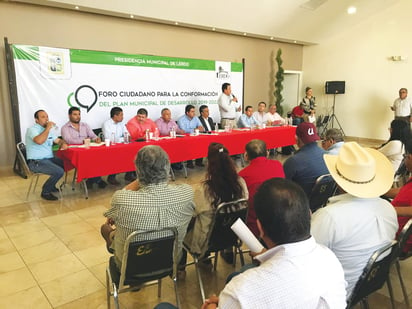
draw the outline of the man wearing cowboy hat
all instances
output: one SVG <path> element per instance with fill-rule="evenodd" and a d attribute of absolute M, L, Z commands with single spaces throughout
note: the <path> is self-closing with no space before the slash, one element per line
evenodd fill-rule
<path fill-rule="evenodd" d="M 324 159 L 330 173 L 342 191 L 347 193 L 331 198 L 327 206 L 318 210 L 313 214 L 311 232 L 317 242 L 330 248 L 336 255 L 343 267 L 346 281 L 348 282 L 347 291 L 348 298 L 373 252 L 394 239 L 398 226 L 396 213 L 392 205 L 379 197 L 390 189 L 393 179 L 393 171 L 392 166 L 388 159 L 376 149 L 364 148 L 355 142 L 347 142 L 342 147 L 338 155 L 324 155 Z"/>
<path fill-rule="evenodd" d="M 313 124 L 308 122 L 303 122 L 297 126 L 296 133 L 296 142 L 299 148 L 299 150 L 292 156 L 285 161 L 284 166 L 285 177 L 288 179 L 293 181 L 302 187 L 307 196 L 310 196 L 313 187 L 318 177 L 329 173 L 325 165 L 323 158 L 325 151 L 317 145 L 317 141 L 320 139 Z"/>

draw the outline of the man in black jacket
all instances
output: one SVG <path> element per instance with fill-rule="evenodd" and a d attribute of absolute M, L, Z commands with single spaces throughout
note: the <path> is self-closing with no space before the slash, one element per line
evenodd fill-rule
<path fill-rule="evenodd" d="M 209 116 L 209 111 L 208 106 L 205 105 L 201 105 L 199 109 L 200 114 L 199 119 L 204 129 L 204 132 L 210 132 L 214 130 L 215 130 L 215 125 L 212 118 L 210 117 Z M 203 158 L 199 158 L 195 160 L 196 167 L 197 166 L 203 167 L 204 165 L 202 161 L 203 161 Z"/>

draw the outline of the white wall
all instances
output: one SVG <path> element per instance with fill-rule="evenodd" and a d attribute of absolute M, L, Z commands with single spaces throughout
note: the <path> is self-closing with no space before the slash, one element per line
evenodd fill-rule
<path fill-rule="evenodd" d="M 324 95 L 324 81 L 346 80 L 346 94 L 336 95 L 336 108 L 335 112 L 347 136 L 353 136 L 376 139 L 387 139 L 389 135 L 388 128 L 394 114 L 388 109 L 398 95 L 399 88 L 404 87 L 409 88 L 409 95 L 412 96 L 412 42 L 410 34 L 412 27 L 411 17 L 412 7 L 412 0 L 400 0 L 398 3 L 374 16 L 367 19 L 360 25 L 343 30 L 339 35 L 333 36 L 327 41 L 315 46 L 304 47 L 303 58 L 303 89 L 307 86 L 311 86 L 317 99 L 318 109 L 318 114 L 323 113 L 331 108 L 333 100 L 333 95 Z M 387 59 L 395 54 L 408 57 L 407 61 L 395 62 Z"/>

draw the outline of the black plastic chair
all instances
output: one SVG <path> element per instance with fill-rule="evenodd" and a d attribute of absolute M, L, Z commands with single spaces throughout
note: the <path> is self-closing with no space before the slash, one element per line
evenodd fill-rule
<path fill-rule="evenodd" d="M 398 242 L 395 240 L 374 252 L 366 265 L 347 302 L 347 309 L 351 308 L 360 302 L 362 308 L 369 308 L 367 298 L 372 293 L 382 288 L 385 283 L 387 283 L 391 301 L 392 308 L 395 308 L 392 285 L 389 276 L 389 271 L 391 266 L 397 259 L 399 252 L 399 247 Z"/>
<path fill-rule="evenodd" d="M 337 188 L 337 185 L 330 174 L 326 174 L 318 177 L 312 189 L 309 199 L 310 208 L 313 214 L 317 209 L 324 207 L 327 203 L 329 198 L 334 195 Z"/>
<path fill-rule="evenodd" d="M 397 260 L 396 261 L 396 267 L 400 282 L 404 298 L 404 300 L 408 308 L 410 306 L 408 297 L 404 282 L 401 274 L 400 263 L 399 261 L 402 261 L 412 256 L 412 248 L 408 248 L 407 243 L 412 234 L 412 218 L 408 220 L 408 221 L 404 226 L 402 230 L 399 234 L 397 238 L 399 243 L 399 256 Z"/>
<path fill-rule="evenodd" d="M 235 266 L 237 253 L 239 254 L 241 265 L 244 266 L 244 261 L 243 252 L 241 248 L 242 243 L 231 229 L 231 225 L 239 218 L 245 222 L 247 217 L 248 207 L 248 199 L 240 199 L 235 201 L 227 202 L 219 204 L 216 209 L 208 237 L 208 252 L 215 254 L 208 259 L 214 258 L 214 270 L 216 270 L 218 258 L 218 253 L 224 249 L 234 247 L 235 250 L 234 263 Z M 184 249 L 192 255 L 194 262 L 186 265 L 196 264 L 195 265 L 198 278 L 202 300 L 206 299 L 202 280 L 199 268 L 199 255 L 191 252 L 190 248 L 184 243 Z"/>
<path fill-rule="evenodd" d="M 178 254 L 177 237 L 178 233 L 176 228 L 166 228 L 161 230 L 145 231 L 136 231 L 131 233 L 125 241 L 121 269 L 119 270 L 115 262 L 114 255 L 110 258 L 108 267 L 106 271 L 107 305 L 110 309 L 110 297 L 113 296 L 115 307 L 119 308 L 118 294 L 126 292 L 139 290 L 143 287 L 158 284 L 158 297 L 161 297 L 161 279 L 168 276 L 173 280 L 174 284 L 177 306 L 179 308 L 180 304 L 177 287 L 177 281 L 176 277 L 177 271 L 177 258 Z"/>

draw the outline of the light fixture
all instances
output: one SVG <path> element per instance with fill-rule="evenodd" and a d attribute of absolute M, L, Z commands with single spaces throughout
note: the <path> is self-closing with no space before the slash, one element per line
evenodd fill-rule
<path fill-rule="evenodd" d="M 274 38 L 275 37 L 270 37 L 270 40 L 273 40 Z"/>
<path fill-rule="evenodd" d="M 175 25 L 179 25 L 179 23 L 177 22 L 175 22 Z"/>
<path fill-rule="evenodd" d="M 245 36 L 247 36 L 247 33 L 245 32 L 242 34 Z"/>
<path fill-rule="evenodd" d="M 216 30 L 214 26 L 212 29 L 212 31 L 215 31 Z"/>
<path fill-rule="evenodd" d="M 357 12 L 357 8 L 353 6 L 350 6 L 349 8 L 348 6 L 347 13 L 351 15 L 356 13 Z"/>
<path fill-rule="evenodd" d="M 134 16 L 135 15 L 130 15 L 130 19 L 131 17 L 133 20 Z"/>
<path fill-rule="evenodd" d="M 79 6 L 75 6 L 75 9 L 78 10 L 79 10 Z"/>
<path fill-rule="evenodd" d="M 405 56 L 398 55 L 396 56 L 391 56 L 388 58 L 392 61 L 406 61 L 407 59 L 407 57 Z"/>

